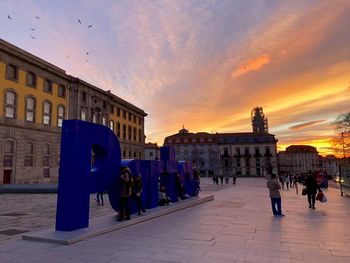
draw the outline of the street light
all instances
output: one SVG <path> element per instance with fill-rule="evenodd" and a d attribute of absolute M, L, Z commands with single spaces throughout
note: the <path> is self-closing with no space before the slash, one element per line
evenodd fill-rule
<path fill-rule="evenodd" d="M 346 158 L 344 145 L 345 144 L 344 139 L 344 132 L 341 132 L 342 143 L 343 157 L 343 162 L 345 162 L 345 156 Z M 340 186 L 341 196 L 343 196 L 343 189 L 342 185 L 343 181 L 342 171 L 341 168 L 339 172 L 340 178 Z"/>

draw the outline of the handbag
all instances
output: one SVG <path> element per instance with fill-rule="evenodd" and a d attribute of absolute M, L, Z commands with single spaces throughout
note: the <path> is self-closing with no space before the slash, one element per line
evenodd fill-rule
<path fill-rule="evenodd" d="M 320 201 L 321 203 L 324 196 L 324 193 L 322 192 L 318 192 L 316 196 L 316 200 Z"/>
<path fill-rule="evenodd" d="M 323 194 L 323 196 L 321 200 L 319 200 L 323 203 L 327 202 L 327 198 L 325 194 Z"/>
<path fill-rule="evenodd" d="M 302 195 L 307 195 L 308 193 L 307 194 L 307 190 L 308 189 L 304 188 L 302 190 Z"/>

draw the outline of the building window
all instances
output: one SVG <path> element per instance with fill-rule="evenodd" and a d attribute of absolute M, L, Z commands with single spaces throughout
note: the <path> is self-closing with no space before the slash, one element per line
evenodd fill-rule
<path fill-rule="evenodd" d="M 126 139 L 126 126 L 127 125 L 123 124 L 123 132 L 122 136 L 123 134 L 123 139 Z"/>
<path fill-rule="evenodd" d="M 12 91 L 7 91 L 5 97 L 5 115 L 7 118 L 11 118 L 15 119 L 16 117 L 16 106 L 17 102 L 16 97 L 16 93 Z"/>
<path fill-rule="evenodd" d="M 26 76 L 26 85 L 29 87 L 36 87 L 37 83 L 36 85 L 37 82 L 36 79 L 36 75 L 34 73 L 30 72 L 28 72 Z"/>
<path fill-rule="evenodd" d="M 44 89 L 43 87 L 44 92 L 51 93 L 52 93 L 52 82 L 50 80 L 46 79 L 44 81 Z"/>
<path fill-rule="evenodd" d="M 62 127 L 62 125 L 65 115 L 65 107 L 61 105 L 59 107 L 58 105 L 57 116 L 58 114 L 57 118 L 58 124 L 57 122 L 58 127 Z"/>
<path fill-rule="evenodd" d="M 47 177 L 46 178 L 50 177 L 50 168 L 51 150 L 51 145 L 47 143 L 45 143 L 43 149 L 43 157 L 42 161 L 43 171 L 43 177 Z"/>
<path fill-rule="evenodd" d="M 129 124 L 128 129 L 128 139 L 131 140 L 132 140 L 132 128 Z"/>
<path fill-rule="evenodd" d="M 152 157 L 153 157 L 153 152 L 151 152 L 153 151 L 149 152 L 149 156 Z"/>
<path fill-rule="evenodd" d="M 117 108 L 117 116 L 120 117 L 120 110 L 121 109 Z"/>
<path fill-rule="evenodd" d="M 134 114 L 133 118 L 133 122 L 136 123 L 137 123 L 137 118 Z"/>
<path fill-rule="evenodd" d="M 135 150 L 134 152 L 134 158 L 138 157 L 137 156 L 137 154 Z"/>
<path fill-rule="evenodd" d="M 129 158 L 133 157 L 132 156 L 131 151 L 129 151 Z"/>
<path fill-rule="evenodd" d="M 107 118 L 104 116 L 102 116 L 102 125 L 107 126 Z"/>
<path fill-rule="evenodd" d="M 107 107 L 107 102 L 105 101 L 103 101 L 103 109 L 106 109 Z"/>
<path fill-rule="evenodd" d="M 139 133 L 138 136 L 139 138 L 139 142 L 142 142 L 142 133 L 140 128 L 138 132 Z"/>
<path fill-rule="evenodd" d="M 5 142 L 4 140 L 4 148 L 3 163 L 3 167 L 13 167 L 14 165 L 14 159 L 15 145 L 14 141 L 10 140 L 6 140 Z"/>
<path fill-rule="evenodd" d="M 129 118 L 128 117 L 129 121 L 132 121 L 132 113 L 129 113 L 129 116 L 128 114 Z"/>
<path fill-rule="evenodd" d="M 36 103 L 35 98 L 31 97 L 26 97 L 25 104 L 26 109 L 25 116 L 25 120 L 28 122 L 35 122 L 35 113 Z"/>
<path fill-rule="evenodd" d="M 143 118 L 139 117 L 139 125 L 142 125 L 142 119 Z"/>
<path fill-rule="evenodd" d="M 120 130 L 121 126 L 120 128 L 120 124 L 121 123 L 117 122 L 117 135 L 119 139 L 120 137 Z"/>
<path fill-rule="evenodd" d="M 11 80 L 18 81 L 18 67 L 14 65 L 7 65 L 6 76 L 7 79 Z"/>
<path fill-rule="evenodd" d="M 87 93 L 86 92 L 82 92 L 82 101 L 85 102 L 86 102 Z"/>
<path fill-rule="evenodd" d="M 112 105 L 110 105 L 110 113 L 113 114 L 114 114 L 114 106 Z"/>
<path fill-rule="evenodd" d="M 25 153 L 24 166 L 27 167 L 33 167 L 33 163 L 34 149 L 34 145 L 33 143 L 28 141 L 25 145 Z"/>
<path fill-rule="evenodd" d="M 97 123 L 97 117 L 96 113 L 93 113 L 92 116 L 92 121 L 93 123 Z"/>
<path fill-rule="evenodd" d="M 126 119 L 126 112 L 127 111 L 123 110 L 123 118 Z"/>
<path fill-rule="evenodd" d="M 126 156 L 126 152 L 124 150 L 123 152 L 123 158 L 127 157 Z"/>
<path fill-rule="evenodd" d="M 134 126 L 133 131 L 133 140 L 136 141 L 137 139 L 137 130 Z"/>
<path fill-rule="evenodd" d="M 59 84 L 58 91 L 58 96 L 64 98 L 65 98 L 66 94 L 66 88 L 65 86 L 61 84 L 60 86 Z"/>
<path fill-rule="evenodd" d="M 47 101 L 43 103 L 43 124 L 50 125 L 51 123 L 52 106 L 50 102 Z"/>
<path fill-rule="evenodd" d="M 112 119 L 110 122 L 110 128 L 114 133 L 114 123 Z"/>
<path fill-rule="evenodd" d="M 85 109 L 81 109 L 81 120 L 86 121 L 87 117 L 87 113 Z"/>

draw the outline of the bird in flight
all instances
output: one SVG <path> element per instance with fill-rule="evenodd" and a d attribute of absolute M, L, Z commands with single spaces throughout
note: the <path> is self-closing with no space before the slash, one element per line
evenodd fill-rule
<path fill-rule="evenodd" d="M 79 18 L 78 20 L 79 24 L 82 24 L 81 20 Z"/>
<path fill-rule="evenodd" d="M 34 36 L 30 35 L 30 36 L 32 39 L 36 39 Z"/>
<path fill-rule="evenodd" d="M 87 27 L 90 28 L 93 26 L 93 25 L 92 24 Z"/>
<path fill-rule="evenodd" d="M 34 18 L 39 19 L 41 18 L 37 16 Z"/>
<path fill-rule="evenodd" d="M 89 52 L 86 52 L 87 55 L 89 55 Z"/>
<path fill-rule="evenodd" d="M 35 28 L 30 28 L 29 30 L 33 31 L 37 30 Z"/>
<path fill-rule="evenodd" d="M 8 15 L 8 19 L 12 20 L 10 19 L 12 19 L 10 15 Z"/>

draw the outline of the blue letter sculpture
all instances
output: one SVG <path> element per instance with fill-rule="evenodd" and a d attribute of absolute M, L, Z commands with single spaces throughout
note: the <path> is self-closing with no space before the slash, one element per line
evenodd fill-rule
<path fill-rule="evenodd" d="M 118 139 L 110 129 L 104 126 L 77 120 L 64 120 L 62 129 L 60 166 L 57 203 L 56 222 L 56 230 L 63 231 L 71 231 L 88 227 L 89 223 L 89 213 L 90 193 L 102 192 L 108 190 L 109 201 L 113 209 L 117 212 L 119 207 L 120 179 L 120 168 L 121 162 L 120 147 Z M 134 174 L 141 173 L 143 181 L 143 194 L 142 201 L 146 208 L 155 208 L 158 204 L 158 182 L 165 185 L 167 189 L 167 193 L 171 198 L 172 202 L 178 201 L 177 193 L 175 184 L 176 176 L 179 171 L 185 181 L 186 193 L 191 196 L 198 195 L 193 190 L 198 188 L 198 183 L 194 180 L 192 166 L 185 161 L 179 164 L 175 159 L 175 152 L 174 148 L 168 147 L 162 147 L 161 152 L 161 161 L 127 160 L 123 160 L 123 164 L 129 167 Z M 94 153 L 94 159 L 92 163 L 92 150 Z"/>
<path fill-rule="evenodd" d="M 56 230 L 67 231 L 88 227 L 90 194 L 94 192 L 101 192 L 109 188 L 110 201 L 113 208 L 117 207 L 119 198 L 117 185 L 120 174 L 120 164 L 121 160 L 119 140 L 109 128 L 91 123 L 77 120 L 64 120 L 62 129 L 61 152 L 59 177 L 57 206 L 56 223 Z M 95 156 L 93 171 L 91 173 L 91 155 L 93 149 Z"/>

